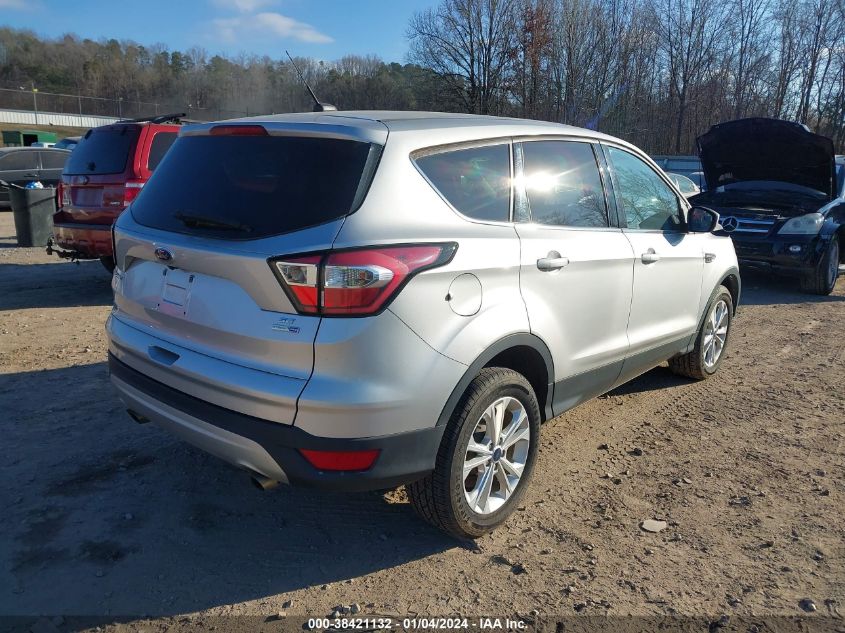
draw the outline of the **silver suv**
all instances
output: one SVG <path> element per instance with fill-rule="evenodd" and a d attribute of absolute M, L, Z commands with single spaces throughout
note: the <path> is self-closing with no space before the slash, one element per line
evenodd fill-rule
<path fill-rule="evenodd" d="M 108 323 L 111 379 L 136 422 L 154 421 L 193 444 L 244 469 L 265 489 L 278 482 L 343 490 L 383 489 L 405 484 L 412 504 L 428 521 L 459 537 L 479 537 L 506 519 L 525 492 L 537 459 L 541 423 L 668 360 L 677 373 L 702 380 L 715 372 L 722 361 L 741 287 L 732 240 L 719 234 L 718 216 L 710 209 L 692 208 L 648 156 L 626 142 L 591 131 L 549 123 L 466 115 L 398 112 L 330 112 L 273 116 L 186 127 L 138 198 L 115 224 L 114 308 Z"/>

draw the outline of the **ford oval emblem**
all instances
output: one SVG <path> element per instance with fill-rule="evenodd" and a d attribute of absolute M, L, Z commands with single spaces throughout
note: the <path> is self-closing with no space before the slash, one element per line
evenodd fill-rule
<path fill-rule="evenodd" d="M 156 248 L 154 252 L 157 259 L 167 262 L 172 260 L 173 256 L 171 252 L 164 248 L 158 247 L 160 248 Z"/>

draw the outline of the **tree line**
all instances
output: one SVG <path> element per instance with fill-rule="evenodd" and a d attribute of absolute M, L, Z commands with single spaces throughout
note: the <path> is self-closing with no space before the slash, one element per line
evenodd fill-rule
<path fill-rule="evenodd" d="M 693 151 L 695 138 L 716 122 L 752 116 L 765 116 L 799 121 L 832 138 L 840 150 L 845 146 L 845 4 L 840 0 L 444 0 L 437 6 L 414 16 L 408 30 L 411 60 L 435 71 L 460 109 L 470 112 L 515 115 L 589 127 L 624 137 L 656 153 L 683 153 Z"/>
<path fill-rule="evenodd" d="M 347 56 L 332 62 L 295 58 L 319 97 L 344 109 L 407 109 L 464 112 L 543 119 L 592 128 L 625 138 L 654 153 L 693 153 L 696 137 L 717 122 L 751 116 L 766 116 L 799 121 L 834 139 L 840 152 L 845 148 L 845 4 L 840 0 L 441 0 L 438 5 L 414 15 L 407 28 L 409 51 L 406 63 L 387 63 L 375 56 Z M 232 57 L 213 55 L 198 47 L 183 51 L 116 40 L 94 41 L 69 35 L 46 40 L 29 31 L 0 28 L 0 89 L 0 107 L 27 107 L 30 89 L 104 98 L 85 102 L 86 113 L 113 114 L 117 102 L 124 116 L 150 114 L 149 110 L 188 109 L 195 118 L 213 119 L 252 114 L 310 110 L 311 103 L 290 63 L 286 59 L 243 55 Z M 73 111 L 84 106 L 79 98 L 55 97 L 47 106 L 42 95 L 41 110 Z"/>

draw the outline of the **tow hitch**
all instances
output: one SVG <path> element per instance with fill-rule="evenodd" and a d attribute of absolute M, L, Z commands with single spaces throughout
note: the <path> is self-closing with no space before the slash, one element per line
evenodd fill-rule
<path fill-rule="evenodd" d="M 78 264 L 80 259 L 87 259 L 83 254 L 77 251 L 74 251 L 57 248 L 53 237 L 52 236 L 48 238 L 46 249 L 47 255 L 52 255 L 54 254 L 61 258 L 69 260 Z"/>

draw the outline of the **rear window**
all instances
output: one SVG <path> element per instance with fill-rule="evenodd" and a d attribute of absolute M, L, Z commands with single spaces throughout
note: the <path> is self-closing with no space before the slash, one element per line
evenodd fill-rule
<path fill-rule="evenodd" d="M 179 138 L 165 155 L 163 161 L 130 208 L 137 223 L 157 229 L 229 239 L 253 239 L 298 230 L 342 217 L 354 210 L 369 181 L 368 159 L 374 164 L 376 156 L 375 146 L 359 141 L 304 137 L 256 136 L 188 136 Z"/>
<path fill-rule="evenodd" d="M 125 171 L 129 157 L 134 149 L 141 128 L 135 125 L 125 125 L 121 126 L 90 130 L 80 141 L 66 163 L 64 173 L 72 175 L 92 175 L 117 174 Z"/>

